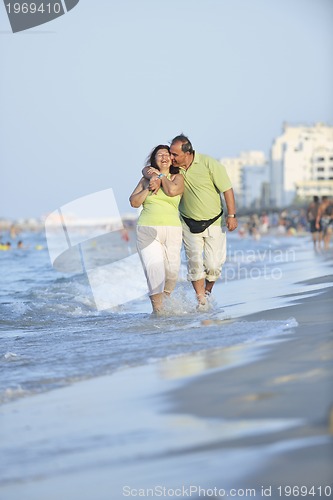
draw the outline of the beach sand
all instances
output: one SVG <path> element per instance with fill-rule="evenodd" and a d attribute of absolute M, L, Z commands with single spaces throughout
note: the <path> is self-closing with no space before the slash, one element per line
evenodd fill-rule
<path fill-rule="evenodd" d="M 289 297 L 289 306 L 258 313 L 241 318 L 245 321 L 296 319 L 298 325 L 274 339 L 221 349 L 204 355 L 200 354 L 120 371 L 114 374 L 77 383 L 70 386 L 5 404 L 0 408 L 1 436 L 1 465 L 0 500 L 101 500 L 140 497 L 219 498 L 223 496 L 287 498 L 291 488 L 303 488 L 303 498 L 327 497 L 332 486 L 333 452 L 333 401 L 332 276 L 324 276 L 315 283 L 325 283 L 326 287 L 310 297 Z"/>
<path fill-rule="evenodd" d="M 208 374 L 171 393 L 170 400 L 174 412 L 187 413 L 208 419 L 215 418 L 228 420 L 277 419 L 298 420 L 297 425 L 281 431 L 245 437 L 214 444 L 221 449 L 230 448 L 257 449 L 257 453 L 265 458 L 265 463 L 253 474 L 246 474 L 234 484 L 234 488 L 255 488 L 259 497 L 263 488 L 273 499 L 290 492 L 289 487 L 294 487 L 297 496 L 297 487 L 306 486 L 310 492 L 311 487 L 315 486 L 315 496 L 324 495 L 324 486 L 331 485 L 333 494 L 333 331 L 333 288 L 329 287 L 313 296 L 296 301 L 289 306 L 244 317 L 247 321 L 266 320 L 279 320 L 294 317 L 298 323 L 294 335 L 285 342 L 270 345 L 265 355 L 254 363 L 230 369 L 226 372 Z M 307 284 L 333 283 L 333 276 L 326 276 L 321 279 L 312 280 Z M 220 483 L 217 476 L 215 484 Z"/>

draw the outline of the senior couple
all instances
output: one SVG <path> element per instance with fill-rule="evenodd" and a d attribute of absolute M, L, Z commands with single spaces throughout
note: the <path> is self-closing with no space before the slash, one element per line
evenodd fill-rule
<path fill-rule="evenodd" d="M 198 310 L 207 310 L 207 299 L 221 273 L 222 266 L 226 258 L 226 236 L 222 229 L 222 219 L 223 207 L 220 194 L 223 193 L 227 209 L 226 226 L 230 232 L 237 228 L 237 222 L 233 189 L 225 169 L 217 160 L 194 151 L 190 140 L 184 135 L 178 135 L 172 141 L 170 146 L 160 144 L 154 148 L 142 172 L 143 176 L 129 198 L 132 207 L 143 207 L 137 223 L 137 246 L 147 281 L 153 312 L 158 314 L 163 311 L 163 298 L 174 290 L 179 275 L 181 246 L 183 241 L 186 254 L 188 272 L 187 277 L 192 283 L 198 302 Z"/>

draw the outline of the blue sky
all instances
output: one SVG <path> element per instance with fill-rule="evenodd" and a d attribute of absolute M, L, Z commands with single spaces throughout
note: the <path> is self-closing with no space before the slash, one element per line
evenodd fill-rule
<path fill-rule="evenodd" d="M 0 58 L 1 70 L 0 93 L 0 123 L 1 187 L 0 216 L 11 218 L 40 217 L 77 198 L 112 187 L 121 213 L 132 212 L 127 199 L 138 181 L 146 157 L 156 144 L 168 142 L 180 132 L 186 133 L 197 150 L 217 158 L 233 156 L 250 149 L 263 150 L 268 156 L 272 140 L 281 133 L 283 122 L 309 124 L 322 122 L 333 125 L 333 31 L 331 27 L 333 16 L 333 2 L 329 0 L 81 0 L 73 10 L 51 22 L 24 32 L 12 34 L 4 5 L 0 4 Z"/>

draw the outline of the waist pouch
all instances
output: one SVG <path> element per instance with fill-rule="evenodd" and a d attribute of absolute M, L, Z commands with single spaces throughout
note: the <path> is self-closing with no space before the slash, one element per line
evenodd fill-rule
<path fill-rule="evenodd" d="M 205 220 L 201 220 L 199 221 L 188 218 L 187 218 L 182 215 L 181 216 L 189 228 L 192 234 L 193 233 L 201 233 L 217 220 L 223 213 L 223 209 L 217 216 L 211 219 Z"/>

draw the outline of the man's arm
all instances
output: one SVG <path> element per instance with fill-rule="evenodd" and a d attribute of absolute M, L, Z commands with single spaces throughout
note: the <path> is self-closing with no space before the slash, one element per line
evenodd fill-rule
<path fill-rule="evenodd" d="M 147 166 L 142 169 L 142 173 L 143 177 L 144 177 L 149 180 L 155 175 L 157 175 L 159 174 L 156 174 L 157 170 L 152 168 L 153 167 Z"/>
<path fill-rule="evenodd" d="M 157 193 L 161 185 L 161 181 L 157 176 L 156 170 L 149 166 L 147 166 L 142 169 L 142 173 L 144 177 L 150 181 L 149 185 L 149 189 L 151 190 L 153 194 Z"/>
<path fill-rule="evenodd" d="M 236 207 L 233 189 L 227 172 L 225 167 L 221 163 L 214 159 L 208 156 L 209 160 L 209 164 L 208 164 L 213 183 L 216 189 L 221 193 L 223 192 L 225 201 L 227 207 L 228 215 L 233 217 L 226 217 L 226 225 L 229 231 L 232 231 L 236 229 L 238 225 L 237 218 L 232 216 L 236 215 Z"/>
<path fill-rule="evenodd" d="M 227 208 L 228 214 L 226 218 L 226 224 L 229 231 L 232 231 L 236 229 L 238 225 L 237 218 L 235 217 L 229 217 L 235 215 L 236 215 L 236 210 L 234 194 L 232 187 L 230 189 L 224 192 L 224 197 Z"/>

